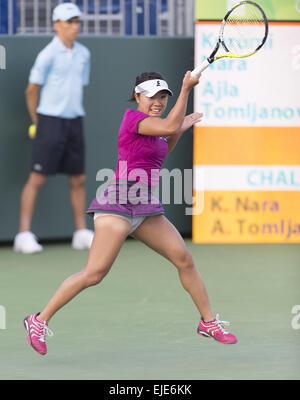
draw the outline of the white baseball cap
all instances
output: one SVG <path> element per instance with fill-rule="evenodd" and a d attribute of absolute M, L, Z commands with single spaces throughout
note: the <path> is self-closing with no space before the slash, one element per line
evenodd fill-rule
<path fill-rule="evenodd" d="M 158 92 L 163 90 L 167 91 L 170 96 L 174 95 L 173 94 L 171 90 L 170 90 L 166 81 L 158 79 L 151 79 L 153 80 L 148 80 L 143 82 L 135 87 L 135 93 L 139 94 L 140 93 L 141 93 L 147 97 L 152 97 Z"/>
<path fill-rule="evenodd" d="M 68 2 L 70 3 L 62 3 L 57 6 L 54 8 L 52 18 L 53 22 L 60 20 L 65 21 L 75 17 L 79 17 L 81 16 L 81 12 L 79 8 L 75 4 Z"/>

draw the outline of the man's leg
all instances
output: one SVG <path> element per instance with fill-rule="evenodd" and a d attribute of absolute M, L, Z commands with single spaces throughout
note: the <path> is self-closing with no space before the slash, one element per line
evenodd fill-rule
<path fill-rule="evenodd" d="M 85 215 L 86 201 L 85 184 L 86 178 L 84 174 L 74 175 L 69 176 L 70 186 L 70 201 L 73 213 L 75 229 L 76 230 L 86 229 L 86 219 Z"/>
<path fill-rule="evenodd" d="M 36 199 L 39 191 L 41 187 L 45 182 L 47 178 L 46 175 L 34 172 L 31 172 L 29 177 L 23 189 L 21 197 L 20 214 L 19 232 L 16 236 L 14 240 L 14 251 L 19 252 L 26 254 L 30 254 L 39 252 L 43 250 L 42 246 L 38 243 L 35 235 L 30 231 L 31 227 L 31 223 L 34 211 Z"/>
<path fill-rule="evenodd" d="M 33 216 L 36 199 L 39 191 L 46 181 L 47 177 L 46 175 L 34 172 L 31 172 L 22 192 L 21 198 L 20 215 L 20 219 L 19 232 L 23 232 L 30 231 L 32 218 Z"/>
<path fill-rule="evenodd" d="M 86 206 L 86 199 L 85 184 L 86 178 L 84 174 L 78 175 L 72 175 L 69 177 L 70 181 L 70 200 L 73 213 L 75 229 L 72 242 L 72 247 L 79 250 L 82 249 L 89 249 L 91 245 L 93 238 L 93 231 L 86 229 L 86 216 L 85 212 Z"/>

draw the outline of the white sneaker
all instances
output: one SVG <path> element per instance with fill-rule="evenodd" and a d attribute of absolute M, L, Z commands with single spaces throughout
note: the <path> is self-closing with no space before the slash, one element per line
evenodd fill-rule
<path fill-rule="evenodd" d="M 82 229 L 74 232 L 72 242 L 72 248 L 78 250 L 89 249 L 91 246 L 94 234 L 94 232 L 90 230 L 86 229 Z"/>
<path fill-rule="evenodd" d="M 19 233 L 15 236 L 14 243 L 14 251 L 26 254 L 30 254 L 40 252 L 43 250 L 43 247 L 37 242 L 37 238 L 32 232 L 28 231 L 27 232 L 23 232 Z"/>

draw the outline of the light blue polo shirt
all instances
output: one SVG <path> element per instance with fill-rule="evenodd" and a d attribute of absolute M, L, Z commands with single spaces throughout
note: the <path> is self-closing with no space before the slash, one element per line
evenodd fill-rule
<path fill-rule="evenodd" d="M 90 51 L 83 45 L 75 41 L 72 50 L 68 49 L 56 35 L 51 42 L 39 53 L 30 72 L 29 82 L 41 85 L 40 99 L 38 107 L 36 111 L 41 114 L 63 118 L 74 118 L 85 115 L 83 104 L 83 86 L 88 85 L 89 81 L 90 65 Z"/>

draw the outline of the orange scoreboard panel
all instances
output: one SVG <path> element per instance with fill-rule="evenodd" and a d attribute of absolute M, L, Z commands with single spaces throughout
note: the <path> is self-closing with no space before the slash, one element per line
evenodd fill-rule
<path fill-rule="evenodd" d="M 270 22 L 268 39 L 264 47 L 256 54 L 246 59 L 226 59 L 215 62 L 202 74 L 200 83 L 195 90 L 195 111 L 204 112 L 203 122 L 194 127 L 194 184 L 193 241 L 197 243 L 300 243 L 300 40 L 300 22 Z M 195 64 L 198 65 L 210 52 L 218 35 L 219 25 L 211 21 L 197 21 L 195 27 Z"/>

